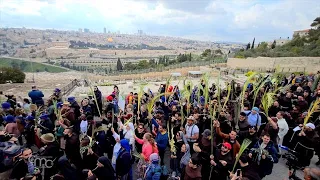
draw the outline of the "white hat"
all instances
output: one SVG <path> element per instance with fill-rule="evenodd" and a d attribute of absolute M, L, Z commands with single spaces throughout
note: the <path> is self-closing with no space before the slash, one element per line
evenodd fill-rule
<path fill-rule="evenodd" d="M 190 116 L 186 119 L 189 120 L 195 121 L 195 118 L 192 116 Z"/>
<path fill-rule="evenodd" d="M 312 123 L 308 123 L 304 126 L 311 128 L 311 129 L 315 129 L 315 125 Z"/>

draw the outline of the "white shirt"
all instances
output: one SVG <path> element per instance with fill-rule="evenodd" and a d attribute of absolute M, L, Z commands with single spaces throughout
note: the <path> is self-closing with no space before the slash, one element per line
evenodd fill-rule
<path fill-rule="evenodd" d="M 86 121 L 82 120 L 80 124 L 80 127 L 81 133 L 86 134 L 87 133 L 88 121 Z"/>
<path fill-rule="evenodd" d="M 199 130 L 198 126 L 194 124 L 190 126 L 189 127 L 187 123 L 185 127 L 186 131 L 186 134 L 189 138 L 186 140 L 189 142 L 196 142 L 196 140 L 194 139 L 190 139 L 190 137 L 194 136 L 195 134 L 199 134 Z"/>
<path fill-rule="evenodd" d="M 287 133 L 289 129 L 288 125 L 285 119 L 283 117 L 282 119 L 278 119 L 277 123 L 279 128 L 279 132 L 278 134 L 279 138 L 283 138 Z"/>

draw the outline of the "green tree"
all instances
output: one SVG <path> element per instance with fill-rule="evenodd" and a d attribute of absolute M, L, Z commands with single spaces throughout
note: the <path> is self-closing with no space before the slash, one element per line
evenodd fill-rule
<path fill-rule="evenodd" d="M 23 83 L 26 75 L 22 71 L 17 68 L 6 67 L 2 67 L 1 69 L 0 67 L 0 83 L 2 84 L 7 82 L 5 81 L 12 81 L 14 83 Z"/>
<path fill-rule="evenodd" d="M 246 50 L 249 50 L 251 45 L 250 46 L 250 41 L 247 45 Z"/>
<path fill-rule="evenodd" d="M 271 49 L 274 49 L 276 46 L 276 42 L 275 39 L 271 46 Z"/>
<path fill-rule="evenodd" d="M 251 49 L 254 49 L 255 38 L 254 37 L 252 44 Z"/>
<path fill-rule="evenodd" d="M 206 49 L 201 55 L 201 56 L 206 57 L 209 55 L 211 55 L 211 49 Z"/>
<path fill-rule="evenodd" d="M 116 67 L 117 67 L 118 72 L 119 71 L 123 70 L 123 66 L 121 61 L 120 58 L 118 58 Z"/>

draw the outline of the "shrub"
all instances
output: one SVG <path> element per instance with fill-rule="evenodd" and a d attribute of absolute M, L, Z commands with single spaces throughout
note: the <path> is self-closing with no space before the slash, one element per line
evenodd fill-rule
<path fill-rule="evenodd" d="M 2 67 L 1 69 L 0 67 L 0 84 L 3 84 L 7 82 L 5 81 L 12 81 L 14 83 L 24 83 L 25 77 L 27 75 L 17 68 L 6 67 Z"/>

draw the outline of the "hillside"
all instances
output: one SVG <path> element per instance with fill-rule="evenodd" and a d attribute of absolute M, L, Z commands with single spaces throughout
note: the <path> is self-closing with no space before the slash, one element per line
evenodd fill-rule
<path fill-rule="evenodd" d="M 25 72 L 46 72 L 55 73 L 66 72 L 69 70 L 58 67 L 50 65 L 46 65 L 41 63 L 26 61 L 17 59 L 7 58 L 2 58 L 1 56 L 0 61 L 0 66 L 3 67 L 15 67 L 20 69 Z"/>
<path fill-rule="evenodd" d="M 294 36 L 292 40 L 287 43 L 283 45 L 278 45 L 275 40 L 271 45 L 265 42 L 260 43 L 257 47 L 253 48 L 253 44 L 250 49 L 250 42 L 247 46 L 246 50 L 242 49 L 235 54 L 236 58 L 259 57 L 259 56 L 264 57 L 320 57 L 320 17 L 317 17 L 311 25 L 311 29 L 309 29 L 307 34 L 300 36 L 299 34 Z"/>

